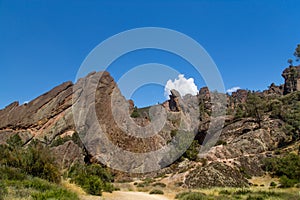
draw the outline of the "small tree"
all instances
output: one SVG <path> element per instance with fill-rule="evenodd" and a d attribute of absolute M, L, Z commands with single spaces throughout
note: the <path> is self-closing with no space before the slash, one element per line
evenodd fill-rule
<path fill-rule="evenodd" d="M 257 94 L 249 92 L 246 103 L 246 107 L 247 115 L 250 117 L 254 117 L 259 125 L 259 127 L 261 127 L 261 123 L 263 120 L 263 115 L 265 110 L 264 109 L 266 108 L 265 103 Z"/>
<path fill-rule="evenodd" d="M 292 59 L 288 59 L 288 61 L 287 62 L 291 65 L 289 66 L 293 66 L 293 60 Z"/>

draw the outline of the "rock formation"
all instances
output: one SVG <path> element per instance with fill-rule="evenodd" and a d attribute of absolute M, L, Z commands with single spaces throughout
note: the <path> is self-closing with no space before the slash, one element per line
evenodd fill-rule
<path fill-rule="evenodd" d="M 140 117 L 135 118 L 129 117 L 134 109 L 134 102 L 124 98 L 113 79 L 107 72 L 94 72 L 72 84 L 71 82 L 64 83 L 26 104 L 20 105 L 16 101 L 0 111 L 0 144 L 5 142 L 10 136 L 17 134 L 22 138 L 24 145 L 30 143 L 33 139 L 38 140 L 49 147 L 56 156 L 57 162 L 62 168 L 66 168 L 77 162 L 101 162 L 118 169 L 134 173 L 147 172 L 151 169 L 165 168 L 150 174 L 154 176 L 166 172 L 176 175 L 184 168 L 185 172 L 181 176 L 182 185 L 189 188 L 219 186 L 246 186 L 248 182 L 245 176 L 261 176 L 264 172 L 261 167 L 262 161 L 284 141 L 291 141 L 291 136 L 283 130 L 285 123 L 282 119 L 274 119 L 267 112 L 260 125 L 253 117 L 234 118 L 233 114 L 211 116 L 211 111 L 226 106 L 232 109 L 238 104 L 246 103 L 249 90 L 239 90 L 227 96 L 228 105 L 212 103 L 211 99 L 223 98 L 224 94 L 210 94 L 208 88 L 202 88 L 197 96 L 187 95 L 183 97 L 175 90 L 171 91 L 170 100 L 153 107 L 138 109 L 141 113 Z M 202 161 L 190 161 L 173 164 L 169 163 L 170 157 L 177 153 L 176 149 L 169 154 L 156 153 L 170 144 L 184 143 L 187 136 L 196 136 L 196 140 L 202 144 L 212 121 L 219 117 L 225 118 L 226 122 L 224 127 L 218 127 L 215 131 L 222 130 L 218 143 L 205 154 L 201 156 Z M 282 75 L 285 79 L 284 87 L 271 85 L 269 90 L 257 94 L 262 97 L 278 96 L 300 90 L 300 66 L 287 68 Z M 59 138 L 65 138 L 79 134 L 82 144 L 72 140 L 66 141 L 62 144 L 54 145 Z M 139 157 L 139 154 L 154 152 L 147 157 Z M 110 144 L 122 150 L 110 150 Z M 124 150 L 133 154 L 124 154 Z M 109 139 L 109 145 L 104 142 Z M 182 154 L 178 154 L 177 158 Z"/>
<path fill-rule="evenodd" d="M 285 69 L 282 74 L 283 78 L 285 79 L 284 88 L 283 94 L 288 94 L 296 91 L 300 91 L 300 66 L 290 66 L 290 67 Z"/>
<path fill-rule="evenodd" d="M 175 90 L 171 90 L 171 95 L 169 95 L 170 99 L 168 102 L 169 102 L 169 109 L 174 112 L 179 112 L 180 110 L 179 101 L 178 103 L 178 98 L 180 98 L 180 94 L 176 91 Z"/>

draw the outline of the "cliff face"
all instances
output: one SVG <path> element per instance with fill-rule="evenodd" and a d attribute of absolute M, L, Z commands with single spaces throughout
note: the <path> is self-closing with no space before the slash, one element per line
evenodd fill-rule
<path fill-rule="evenodd" d="M 116 84 L 110 75 L 106 72 L 92 73 L 86 78 L 79 80 L 74 87 L 74 103 L 73 105 L 74 117 L 78 133 L 81 137 L 88 151 L 93 157 L 94 162 L 100 161 L 113 168 L 122 171 L 134 173 L 142 173 L 160 169 L 171 163 L 165 160 L 165 153 L 172 139 L 171 132 L 179 130 L 182 126 L 186 132 L 194 131 L 197 127 L 198 121 L 197 115 L 199 115 L 197 97 L 190 96 L 185 98 L 188 105 L 179 100 L 179 95 L 176 91 L 172 91 L 172 102 L 169 107 L 164 107 L 160 105 L 154 106 L 144 111 L 150 114 L 143 119 L 140 117 L 135 119 L 131 117 L 130 109 L 132 106 L 132 101 L 128 102 L 122 95 Z M 143 127 L 137 121 L 143 121 Z M 176 111 L 172 108 L 176 106 Z"/>
<path fill-rule="evenodd" d="M 138 173 L 164 168 L 149 175 L 154 176 L 161 173 L 171 173 L 173 177 L 178 177 L 178 181 L 188 188 L 199 187 L 224 186 L 244 186 L 249 184 L 245 176 L 260 176 L 264 174 L 262 167 L 262 160 L 267 157 L 283 143 L 287 143 L 291 141 L 292 136 L 282 128 L 286 122 L 279 118 L 272 117 L 273 113 L 267 111 L 260 116 L 260 122 L 254 117 L 244 116 L 239 118 L 235 118 L 237 105 L 246 103 L 249 91 L 240 90 L 227 97 L 228 103 L 228 110 L 235 110 L 225 116 L 225 125 L 222 130 L 218 143 L 203 155 L 198 155 L 200 160 L 170 163 L 170 155 L 159 151 L 169 144 L 180 143 L 188 133 L 192 134 L 201 145 L 205 136 L 209 135 L 208 130 L 210 122 L 217 118 L 210 118 L 212 108 L 221 105 L 213 105 L 208 88 L 202 88 L 197 96 L 188 95 L 181 98 L 177 91 L 172 91 L 171 99 L 161 105 L 148 108 L 138 109 L 139 117 L 135 118 L 130 117 L 134 107 L 134 103 L 125 99 L 111 76 L 106 72 L 90 73 L 87 77 L 81 79 L 74 85 L 70 82 L 63 83 L 25 105 L 19 105 L 16 101 L 0 111 L 0 143 L 4 143 L 12 135 L 19 134 L 25 145 L 36 139 L 49 146 L 56 157 L 57 162 L 62 168 L 66 168 L 77 162 L 100 162 L 119 170 Z M 288 68 L 282 73 L 286 80 L 284 88 L 285 94 L 299 90 L 299 78 L 292 79 L 292 69 Z M 256 94 L 260 97 L 276 102 L 274 98 L 281 97 L 282 88 L 271 84 L 269 90 Z M 61 143 L 57 143 L 58 138 L 66 138 L 73 135 L 79 135 L 82 143 L 71 140 Z M 154 152 L 146 157 L 139 157 L 139 154 Z M 124 153 L 124 150 L 135 154 Z M 109 145 L 116 147 L 111 150 Z M 300 70 L 299 66 L 294 70 Z M 109 144 L 105 142 L 108 138 Z"/>

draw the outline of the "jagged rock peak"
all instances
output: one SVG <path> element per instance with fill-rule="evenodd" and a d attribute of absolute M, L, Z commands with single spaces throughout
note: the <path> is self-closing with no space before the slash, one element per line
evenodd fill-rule
<path fill-rule="evenodd" d="M 178 91 L 177 91 L 173 89 L 170 92 L 172 93 L 168 96 L 170 97 L 169 104 L 169 109 L 174 112 L 179 112 L 180 110 L 179 101 L 178 103 L 178 98 L 180 98 L 181 97 Z"/>
<path fill-rule="evenodd" d="M 284 89 L 283 94 L 288 94 L 296 91 L 300 91 L 300 65 L 298 66 L 291 66 L 287 68 L 283 71 L 282 75 L 285 80 Z"/>

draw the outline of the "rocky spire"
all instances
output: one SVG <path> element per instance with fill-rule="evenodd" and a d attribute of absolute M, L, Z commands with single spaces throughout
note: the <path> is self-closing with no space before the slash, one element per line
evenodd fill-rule
<path fill-rule="evenodd" d="M 298 66 L 291 66 L 283 71 L 282 75 L 285 80 L 283 95 L 288 94 L 296 91 L 300 91 L 300 65 Z"/>

